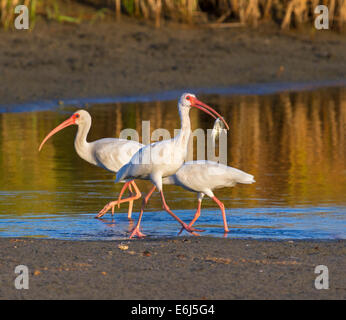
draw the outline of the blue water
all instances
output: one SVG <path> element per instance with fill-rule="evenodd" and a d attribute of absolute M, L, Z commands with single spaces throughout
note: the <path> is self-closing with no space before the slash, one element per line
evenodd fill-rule
<path fill-rule="evenodd" d="M 42 111 L 55 109 L 59 108 L 63 105 L 73 105 L 80 109 L 87 105 L 94 104 L 121 103 L 137 103 L 174 100 L 185 92 L 192 92 L 196 94 L 237 95 L 267 95 L 285 91 L 286 92 L 292 92 L 315 90 L 321 88 L 333 88 L 346 86 L 346 80 L 339 80 L 330 80 L 310 82 L 291 82 L 259 83 L 244 85 L 234 85 L 230 87 L 195 88 L 185 88 L 181 90 L 176 90 L 148 93 L 148 94 L 125 96 L 117 96 L 85 98 L 77 98 L 53 100 L 36 101 L 20 104 L 0 105 L 0 113 L 37 111 Z"/>
<path fill-rule="evenodd" d="M 273 239 L 279 240 L 286 239 L 346 239 L 346 207 L 316 207 L 288 208 L 272 207 L 270 208 L 240 208 L 227 210 L 227 218 L 230 229 L 228 234 L 224 233 L 221 213 L 215 209 L 204 209 L 194 227 L 205 230 L 200 235 L 233 238 Z M 63 214 L 46 216 L 36 215 L 21 216 L 20 219 L 11 217 L 3 216 L 0 221 L 0 234 L 4 237 L 24 237 L 49 238 L 71 240 L 106 240 L 127 239 L 132 228 L 138 217 L 137 213 L 133 214 L 133 224 L 129 222 L 126 214 L 115 214 L 112 219 L 109 215 L 101 219 L 94 219 L 95 213 L 86 213 L 84 214 Z M 142 232 L 150 238 L 161 237 L 170 237 L 177 236 L 180 226 L 164 211 L 149 211 L 144 214 L 142 226 Z M 193 211 L 183 210 L 176 210 L 176 214 L 185 221 L 190 221 Z M 184 231 L 181 235 L 190 235 Z"/>

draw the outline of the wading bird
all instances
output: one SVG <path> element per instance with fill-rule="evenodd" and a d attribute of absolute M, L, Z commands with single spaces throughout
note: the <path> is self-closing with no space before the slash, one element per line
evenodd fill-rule
<path fill-rule="evenodd" d="M 174 175 L 163 178 L 163 184 L 172 184 L 180 186 L 189 191 L 196 192 L 198 200 L 198 207 L 193 219 L 188 226 L 191 227 L 200 216 L 202 200 L 206 194 L 220 207 L 222 214 L 225 232 L 229 232 L 225 211 L 224 204 L 214 195 L 213 190 L 228 187 L 233 187 L 237 184 L 250 184 L 255 183 L 254 176 L 235 168 L 231 167 L 215 162 L 202 160 L 203 161 L 196 161 L 186 162 Z M 179 234 L 184 230 L 182 228 Z"/>
<path fill-rule="evenodd" d="M 162 178 L 175 174 L 183 164 L 186 158 L 188 141 L 191 133 L 191 125 L 189 115 L 191 107 L 195 107 L 205 112 L 215 118 L 219 117 L 224 123 L 228 130 L 229 128 L 225 121 L 214 109 L 200 101 L 192 94 L 186 93 L 181 96 L 178 104 L 178 108 L 181 121 L 181 129 L 178 135 L 173 139 L 160 141 L 143 147 L 134 154 L 130 161 L 119 170 L 116 177 L 116 182 L 126 181 L 119 195 L 119 202 L 122 194 L 133 181 L 133 179 L 150 180 L 154 185 L 144 200 L 142 205 L 140 217 L 138 223 L 131 233 L 130 238 L 136 235 L 140 237 L 144 236 L 139 229 L 139 224 L 143 213 L 146 200 L 154 191 L 157 188 L 160 193 L 164 210 L 166 211 L 181 224 L 182 228 L 194 234 L 197 230 L 189 226 L 185 223 L 171 211 L 166 203 L 162 186 Z"/>
<path fill-rule="evenodd" d="M 47 140 L 57 132 L 71 125 L 77 125 L 78 127 L 77 133 L 75 137 L 74 146 L 77 153 L 81 158 L 90 163 L 105 169 L 116 174 L 124 164 L 128 163 L 132 156 L 145 145 L 138 142 L 130 140 L 113 138 L 105 138 L 91 142 L 87 142 L 87 136 L 90 129 L 92 120 L 90 114 L 85 110 L 78 110 L 73 115 L 50 132 L 43 140 L 39 148 L 39 152 Z M 141 194 L 137 186 L 133 180 L 129 186 L 129 188 L 132 194 L 132 186 L 136 193 L 127 198 L 119 201 L 120 203 L 129 202 L 128 218 L 131 218 L 133 205 L 133 201 L 140 198 Z M 105 213 L 103 208 L 96 217 L 102 217 Z M 114 207 L 112 207 L 112 215 L 114 212 Z M 118 205 L 118 202 L 113 203 Z"/>
<path fill-rule="evenodd" d="M 188 226 L 190 229 L 199 217 L 201 212 L 201 207 L 202 201 L 205 195 L 209 196 L 213 200 L 217 203 L 221 210 L 222 214 L 225 233 L 229 232 L 226 216 L 224 204 L 214 195 L 213 190 L 228 187 L 234 187 L 237 183 L 246 184 L 250 184 L 255 183 L 254 176 L 235 168 L 224 165 L 213 161 L 200 160 L 187 162 L 173 175 L 163 178 L 162 181 L 164 185 L 177 185 L 189 191 L 197 193 L 198 203 L 198 207 L 193 219 Z M 152 193 L 151 191 L 143 200 L 146 205 Z M 142 215 L 142 209 L 141 214 L 137 224 L 139 228 Z M 179 233 L 180 234 L 184 228 L 182 228 Z"/>

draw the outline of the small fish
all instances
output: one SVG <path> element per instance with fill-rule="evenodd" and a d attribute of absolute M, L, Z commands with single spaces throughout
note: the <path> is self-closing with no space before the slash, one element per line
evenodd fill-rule
<path fill-rule="evenodd" d="M 216 138 L 218 138 L 223 130 L 226 132 L 225 126 L 221 119 L 219 118 L 217 118 L 214 123 L 214 125 L 211 133 L 212 141 L 215 143 Z"/>

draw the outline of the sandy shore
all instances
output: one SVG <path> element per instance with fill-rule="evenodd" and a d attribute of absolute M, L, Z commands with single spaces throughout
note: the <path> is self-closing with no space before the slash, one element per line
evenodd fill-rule
<path fill-rule="evenodd" d="M 1 48 L 0 53 L 0 105 L 28 102 L 49 99 L 59 99 L 129 95 L 157 92 L 167 90 L 201 87 L 213 87 L 257 83 L 314 81 L 346 79 L 346 36 L 328 32 L 310 32 L 306 34 L 283 33 L 269 26 L 263 27 L 259 30 L 240 28 L 220 29 L 200 29 L 177 25 L 169 25 L 157 30 L 153 26 L 125 19 L 120 23 L 110 22 L 98 24 L 65 25 L 52 22 L 38 22 L 33 32 L 22 31 L 6 32 L 0 31 Z"/>
<path fill-rule="evenodd" d="M 1 263 L 0 268 L 0 299 L 6 299 L 346 299 L 346 279 L 345 275 L 346 255 L 346 241 L 267 241 L 220 239 L 215 238 L 183 238 L 131 241 L 67 241 L 0 238 Z M 29 267 L 29 290 L 14 289 L 15 267 L 20 263 Z M 329 268 L 329 290 L 315 290 L 314 282 L 317 275 L 314 271 L 316 266 L 323 264 Z"/>

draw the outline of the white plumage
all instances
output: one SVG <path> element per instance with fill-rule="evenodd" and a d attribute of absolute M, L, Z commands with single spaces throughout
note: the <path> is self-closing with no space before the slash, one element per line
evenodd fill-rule
<path fill-rule="evenodd" d="M 181 129 L 179 133 L 174 139 L 166 140 L 147 145 L 135 153 L 129 162 L 123 167 L 119 171 L 116 178 L 116 182 L 127 180 L 129 184 L 134 179 L 150 180 L 154 185 L 153 189 L 149 192 L 149 198 L 156 187 L 160 193 L 164 209 L 180 223 L 184 229 L 192 233 L 197 230 L 190 228 L 170 210 L 165 201 L 162 188 L 162 178 L 175 174 L 179 168 L 183 165 L 187 155 L 187 147 L 191 131 L 191 125 L 189 115 L 191 107 L 195 107 L 207 113 L 216 119 L 216 116 L 220 117 L 228 129 L 228 126 L 224 119 L 212 108 L 198 100 L 193 94 L 186 93 L 181 96 L 178 104 L 178 108 L 181 121 Z M 140 236 L 144 236 L 139 230 L 139 226 L 148 195 L 142 206 L 140 217 L 137 224 L 130 237 L 135 235 Z M 119 197 L 121 198 L 122 193 L 126 188 L 126 183 Z"/>
<path fill-rule="evenodd" d="M 59 131 L 71 125 L 77 125 L 78 127 L 74 142 L 75 149 L 78 155 L 87 162 L 105 169 L 116 174 L 120 168 L 129 161 L 136 152 L 144 146 L 144 145 L 138 142 L 124 139 L 110 138 L 105 138 L 91 142 L 87 142 L 87 136 L 91 127 L 91 115 L 85 110 L 78 110 L 69 118 L 54 129 L 45 137 L 40 146 L 39 151 L 43 147 L 44 143 L 52 136 Z M 136 196 L 121 200 L 121 203 L 129 201 L 129 206 L 128 217 L 131 217 L 133 201 L 141 197 L 138 187 L 132 181 L 132 185 L 136 191 Z M 101 217 L 110 209 L 114 210 L 114 206 L 119 202 L 113 201 L 106 205 L 99 213 L 96 217 Z"/>
<path fill-rule="evenodd" d="M 226 187 L 234 187 L 237 183 L 246 184 L 251 184 L 255 182 L 253 175 L 244 172 L 238 169 L 221 164 L 216 162 L 203 160 L 193 161 L 187 162 L 173 175 L 163 178 L 163 184 L 171 184 L 183 187 L 186 190 L 198 193 L 198 208 L 193 219 L 189 225 L 191 227 L 200 215 L 201 205 L 202 200 L 205 194 L 211 198 L 219 205 L 223 215 L 225 232 L 229 232 L 228 228 L 223 203 L 215 197 L 213 190 L 214 190 Z"/>
<path fill-rule="evenodd" d="M 255 183 L 254 176 L 235 168 L 211 161 L 203 160 L 195 161 L 186 162 L 174 175 L 163 178 L 163 184 L 172 184 L 180 186 L 189 191 L 203 193 L 210 197 L 214 197 L 213 190 L 228 187 L 234 187 L 237 183 L 246 184 L 250 184 Z"/>

